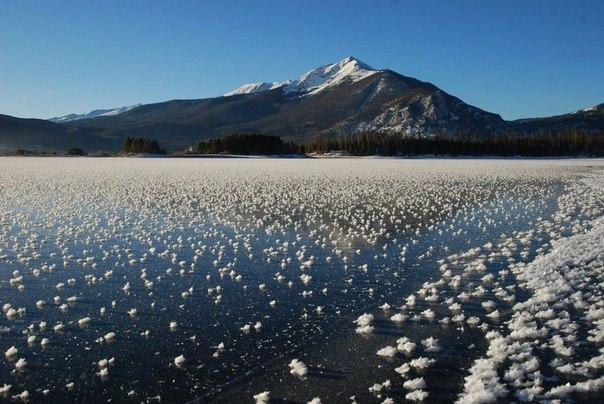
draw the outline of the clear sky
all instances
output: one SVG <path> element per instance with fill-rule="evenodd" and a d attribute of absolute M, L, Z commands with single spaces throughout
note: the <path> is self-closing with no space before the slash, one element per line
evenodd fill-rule
<path fill-rule="evenodd" d="M 604 102 L 604 0 L 291 0 L 173 0 L 0 0 L 0 113 L 21 117 L 45 118 L 135 104 L 219 96 L 245 83 L 294 79 L 311 69 L 353 56 L 377 69 L 386 68 L 433 84 L 468 103 L 510 119 L 562 114 Z"/>

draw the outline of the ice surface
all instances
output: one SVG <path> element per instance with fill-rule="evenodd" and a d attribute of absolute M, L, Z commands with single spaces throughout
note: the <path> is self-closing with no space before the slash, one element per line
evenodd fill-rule
<path fill-rule="evenodd" d="M 226 402 L 234 396 L 261 402 L 271 398 L 306 402 L 320 397 L 325 403 L 337 396 L 378 399 L 368 389 L 380 384 L 382 398 L 447 401 L 583 399 L 602 390 L 604 374 L 604 306 L 602 295 L 603 190 L 600 160 L 404 160 L 370 159 L 302 160 L 234 159 L 70 159 L 8 158 L 0 160 L 0 279 L 4 317 L 0 330 L 4 346 L 2 398 L 26 396 L 33 401 L 186 401 L 198 398 Z"/>

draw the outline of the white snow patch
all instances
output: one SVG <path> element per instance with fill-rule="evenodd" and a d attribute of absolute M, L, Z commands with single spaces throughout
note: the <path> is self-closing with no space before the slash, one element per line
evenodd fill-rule
<path fill-rule="evenodd" d="M 353 83 L 361 80 L 374 74 L 378 71 L 353 57 L 347 57 L 339 62 L 319 67 L 312 70 L 304 74 L 295 80 L 267 83 L 268 82 L 246 84 L 236 89 L 224 94 L 224 96 L 230 96 L 240 94 L 249 94 L 261 92 L 278 88 L 282 88 L 287 93 L 303 93 L 306 95 L 315 94 L 331 87 L 339 85 L 345 82 Z"/>

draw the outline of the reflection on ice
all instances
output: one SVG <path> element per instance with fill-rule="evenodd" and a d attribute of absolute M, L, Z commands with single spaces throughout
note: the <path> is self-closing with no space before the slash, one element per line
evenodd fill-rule
<path fill-rule="evenodd" d="M 570 397 L 603 388 L 602 222 L 602 171 L 591 170 L 591 177 L 577 181 L 591 161 L 513 161 L 291 160 L 65 159 L 7 158 L 0 161 L 0 283 L 3 309 L 0 337 L 5 356 L 0 367 L 0 397 L 36 401 L 175 401 L 244 398 L 251 403 L 283 398 L 307 402 L 354 396 L 361 401 L 438 400 L 543 400 Z M 458 369 L 461 356 L 466 369 Z"/>

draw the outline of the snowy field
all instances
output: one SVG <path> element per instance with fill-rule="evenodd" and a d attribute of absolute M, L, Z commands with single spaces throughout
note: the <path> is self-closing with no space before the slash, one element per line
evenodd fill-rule
<path fill-rule="evenodd" d="M 37 402 L 348 402 L 371 403 L 395 402 L 596 401 L 604 394 L 604 161 L 596 160 L 190 159 L 2 158 L 0 164 L 0 296 L 3 312 L 0 321 L 0 399 Z"/>

